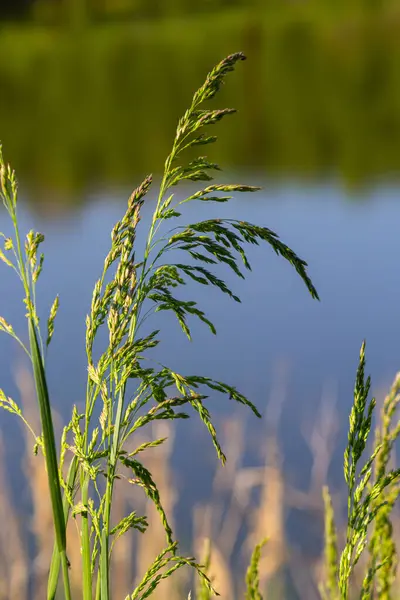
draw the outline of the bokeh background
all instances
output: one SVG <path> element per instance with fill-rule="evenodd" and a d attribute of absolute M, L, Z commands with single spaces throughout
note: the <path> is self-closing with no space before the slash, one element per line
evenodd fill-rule
<path fill-rule="evenodd" d="M 177 429 L 167 462 L 172 474 L 165 491 L 174 489 L 177 529 L 186 547 L 192 543 L 193 511 L 197 506 L 217 507 L 225 519 L 229 505 L 237 509 L 236 522 L 208 526 L 214 532 L 238 528 L 230 543 L 226 571 L 233 580 L 232 565 L 241 564 L 248 529 L 275 539 L 265 571 L 286 582 L 288 597 L 314 598 L 322 543 L 321 485 L 328 482 L 339 498 L 342 485 L 341 462 L 359 347 L 366 337 L 368 364 L 376 394 L 382 395 L 399 368 L 400 220 L 400 6 L 398 0 L 69 0 L 2 0 L 0 30 L 0 136 L 6 158 L 16 170 L 20 181 L 21 220 L 27 229 L 34 227 L 46 235 L 46 261 L 40 289 L 43 320 L 56 293 L 60 294 L 61 305 L 48 363 L 52 394 L 62 421 L 69 417 L 71 404 L 83 402 L 85 378 L 84 319 L 109 240 L 109 233 L 132 189 L 149 173 L 160 176 L 178 119 L 210 68 L 227 54 L 241 50 L 249 57 L 229 78 L 215 104 L 236 107 L 239 113 L 218 125 L 219 141 L 208 154 L 224 168 L 223 181 L 262 185 L 261 193 L 237 198 L 222 208 L 187 207 L 187 222 L 221 213 L 271 227 L 310 264 L 310 273 L 321 295 L 321 303 L 313 302 L 291 268 L 265 248 L 252 251 L 253 271 L 244 284 L 232 283 L 243 300 L 239 307 L 216 295 L 192 288 L 218 326 L 218 338 L 196 327 L 193 344 L 187 342 L 172 319 L 162 321 L 163 341 L 158 356 L 182 371 L 209 374 L 238 386 L 265 412 L 261 424 L 221 399 L 211 400 L 235 466 L 224 485 L 215 484 L 215 463 L 210 442 L 197 424 Z M 36 497 L 23 478 L 27 450 L 18 425 L 6 414 L 0 414 L 4 466 L 19 536 L 32 530 L 31 516 Z M 0 280 L 0 313 L 23 333 L 24 313 L 17 282 L 3 267 Z M 22 359 L 17 348 L 6 339 L 0 339 L 1 384 L 8 395 L 23 396 L 16 374 Z M 154 191 L 144 209 L 143 233 L 154 204 Z M 35 555 L 35 541 L 29 540 L 29 554 Z M 304 579 L 304 563 L 314 575 Z M 197 533 L 207 535 L 205 520 Z M 8 231 L 3 214 L 2 229 Z"/>

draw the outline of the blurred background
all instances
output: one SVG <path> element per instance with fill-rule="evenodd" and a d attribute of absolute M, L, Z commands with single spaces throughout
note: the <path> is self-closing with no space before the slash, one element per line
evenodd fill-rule
<path fill-rule="evenodd" d="M 254 270 L 245 283 L 232 283 L 243 303 L 235 307 L 219 296 L 190 288 L 217 324 L 218 338 L 194 327 L 195 341 L 190 345 L 168 317 L 161 323 L 163 339 L 157 358 L 169 357 L 171 367 L 186 373 L 208 374 L 238 386 L 265 414 L 261 424 L 220 398 L 210 399 L 234 465 L 225 478 L 217 472 L 211 445 L 197 422 L 174 432 L 174 445 L 158 464 L 172 471 L 164 489 L 177 495 L 171 506 L 179 516 L 176 528 L 187 547 L 211 530 L 225 564 L 225 598 L 233 598 L 240 587 L 235 578 L 251 545 L 243 542 L 254 533 L 272 538 L 265 574 L 284 584 L 287 597 L 315 598 L 322 544 L 322 485 L 328 481 L 340 505 L 342 482 L 341 464 L 359 348 L 364 337 L 374 390 L 381 398 L 400 366 L 399 332 L 400 174 L 400 4 L 395 0 L 70 0 L 0 0 L 0 135 L 6 159 L 16 170 L 20 182 L 22 223 L 46 234 L 46 259 L 40 289 L 44 320 L 57 292 L 62 300 L 48 364 L 52 393 L 62 421 L 69 416 L 71 404 L 83 402 L 85 379 L 84 320 L 108 244 L 110 229 L 121 214 L 130 191 L 149 173 L 159 178 L 180 116 L 211 67 L 228 54 L 241 50 L 249 57 L 230 77 L 214 105 L 236 107 L 240 112 L 217 126 L 218 143 L 209 149 L 209 158 L 224 167 L 223 181 L 261 185 L 263 192 L 234 199 L 227 206 L 212 208 L 187 207 L 186 221 L 223 214 L 268 226 L 310 264 L 310 273 L 321 296 L 321 303 L 313 302 L 291 268 L 265 248 L 250 251 Z M 24 484 L 22 463 L 28 451 L 18 425 L 6 414 L 0 414 L 5 476 L 12 486 L 0 499 L 13 508 L 20 537 L 36 529 L 29 520 L 37 495 Z M 17 399 L 28 395 L 19 378 L 21 357 L 16 346 L 0 338 L 1 388 Z M 24 312 L 17 280 L 3 267 L 0 282 L 0 313 L 24 334 Z M 155 190 L 144 209 L 143 235 L 154 204 Z M 23 597 L 22 592 L 0 591 L 0 598 Z M 28 555 L 37 556 L 38 542 L 31 541 Z M 9 226 L 1 216 L 2 231 Z"/>

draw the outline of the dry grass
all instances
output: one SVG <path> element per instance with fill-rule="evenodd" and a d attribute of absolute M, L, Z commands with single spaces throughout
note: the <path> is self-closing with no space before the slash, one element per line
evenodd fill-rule
<path fill-rule="evenodd" d="M 303 423 L 302 431 L 312 456 L 310 484 L 307 491 L 295 488 L 285 481 L 282 468 L 282 451 L 276 435 L 286 396 L 286 371 L 279 368 L 276 373 L 275 381 L 265 412 L 265 435 L 260 435 L 260 457 L 257 466 L 243 466 L 241 461 L 245 450 L 243 423 L 235 416 L 225 420 L 222 429 L 228 460 L 226 467 L 216 467 L 211 497 L 209 502 L 193 506 L 193 552 L 203 558 L 206 540 L 211 540 L 211 577 L 222 597 L 231 600 L 243 597 L 245 568 L 255 543 L 267 536 L 268 542 L 263 551 L 260 569 L 262 588 L 268 592 L 267 598 L 296 597 L 310 600 L 319 599 L 318 584 L 323 575 L 323 557 L 312 556 L 287 541 L 286 520 L 291 510 L 296 509 L 320 521 L 322 530 L 323 515 L 322 486 L 326 483 L 338 429 L 335 389 L 326 387 L 314 423 Z M 32 503 L 32 513 L 28 522 L 18 519 L 5 472 L 5 462 L 0 460 L 0 516 L 2 524 L 0 531 L 0 600 L 42 600 L 45 596 L 47 573 L 53 542 L 52 514 L 42 456 L 33 456 L 30 439 L 26 433 L 23 463 Z M 149 516 L 150 528 L 148 535 L 123 536 L 115 548 L 112 572 L 114 597 L 124 597 L 132 587 L 134 576 L 143 573 L 156 554 L 165 546 L 165 533 L 153 505 L 144 495 L 133 498 L 129 486 L 119 486 L 113 508 L 115 520 L 133 509 Z M 162 423 L 149 432 L 151 438 L 168 436 L 168 443 L 147 453 L 145 463 L 157 481 L 167 514 L 176 516 L 178 492 L 171 463 L 171 455 L 174 445 L 174 432 L 170 424 Z M 31 423 L 36 423 L 33 382 L 28 371 L 18 368 L 16 378 L 25 412 Z M 81 579 L 78 528 L 72 519 L 69 525 L 69 557 L 71 564 L 71 584 L 78 593 Z M 193 582 L 184 579 L 191 574 L 183 572 L 180 576 L 166 580 L 154 598 L 160 600 L 167 597 L 173 600 L 184 597 L 182 588 L 193 587 Z M 342 496 L 337 494 L 332 498 L 338 515 L 342 507 Z M 34 561 L 29 555 L 27 549 L 30 535 L 35 543 Z M 395 535 L 400 539 L 400 518 L 394 518 Z"/>

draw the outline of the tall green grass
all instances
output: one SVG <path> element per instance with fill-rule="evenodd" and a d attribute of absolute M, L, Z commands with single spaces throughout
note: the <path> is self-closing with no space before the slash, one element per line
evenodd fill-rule
<path fill-rule="evenodd" d="M 190 202 L 228 202 L 232 193 L 254 193 L 258 188 L 248 185 L 210 183 L 219 166 L 203 155 L 188 161 L 184 159 L 185 153 L 214 143 L 217 138 L 203 131 L 235 112 L 232 108 L 211 109 L 204 105 L 217 94 L 227 75 L 245 56 L 240 52 L 227 57 L 210 72 L 178 124 L 171 152 L 167 158 L 143 255 L 137 257 L 135 243 L 143 204 L 152 184 L 149 176 L 130 195 L 126 212 L 111 231 L 111 244 L 99 278 L 95 283 L 90 310 L 86 321 L 87 382 L 84 412 L 73 406 L 71 420 L 63 431 L 60 442 L 56 445 L 45 367 L 45 349 L 51 343 L 58 306 L 57 297 L 50 312 L 45 337 L 37 313 L 36 286 L 45 258 L 39 251 L 44 235 L 30 231 L 23 245 L 17 214 L 17 183 L 14 171 L 0 159 L 2 198 L 13 224 L 13 237 L 4 237 L 4 248 L 0 256 L 7 266 L 15 270 L 22 283 L 28 321 L 29 349 L 3 318 L 0 327 L 19 342 L 31 360 L 41 418 L 42 433 L 32 431 L 37 449 L 45 455 L 53 513 L 55 546 L 49 573 L 47 599 L 56 598 L 60 568 L 62 572 L 64 596 L 71 599 L 66 523 L 72 514 L 80 530 L 83 599 L 109 600 L 113 595 L 110 580 L 113 549 L 119 538 L 129 533 L 146 534 L 148 518 L 133 511 L 114 523 L 112 510 L 116 485 L 131 485 L 135 491 L 141 488 L 157 509 L 165 531 L 166 548 L 157 556 L 127 600 L 141 600 L 149 597 L 162 581 L 184 566 L 193 567 L 203 582 L 203 589 L 213 592 L 210 579 L 194 558 L 181 555 L 161 499 L 157 484 L 140 458 L 143 450 L 163 445 L 164 437 L 140 444 L 132 451 L 126 445 L 137 437 L 141 429 L 158 420 L 174 421 L 196 415 L 207 430 L 221 463 L 226 461 L 207 403 L 209 395 L 221 394 L 249 408 L 256 416 L 260 416 L 256 406 L 233 386 L 198 374 L 183 374 L 151 359 L 151 350 L 160 343 L 160 331 L 143 328 L 153 313 L 163 311 L 173 313 L 183 333 L 191 340 L 191 320 L 199 320 L 215 334 L 216 328 L 195 300 L 181 300 L 178 292 L 187 281 L 217 288 L 236 302 L 241 300 L 213 270 L 214 265 L 223 265 L 241 279 L 251 267 L 246 252 L 246 244 L 258 245 L 263 241 L 295 268 L 313 298 L 319 298 L 303 261 L 268 228 L 235 219 L 213 219 L 182 225 L 185 205 Z M 249 598 L 259 598 L 257 564 L 260 551 L 257 547 L 248 575 Z M 201 182 L 200 190 L 181 200 L 176 199 L 172 189 L 187 180 Z M 19 406 L 2 392 L 1 405 L 27 422 Z M 98 335 L 101 329 L 108 331 L 108 343 L 103 347 Z"/>
<path fill-rule="evenodd" d="M 321 586 L 321 595 L 327 600 L 358 598 L 365 600 L 375 598 L 388 600 L 397 596 L 394 586 L 397 562 L 397 555 L 391 520 L 391 512 L 400 493 L 400 468 L 390 468 L 390 461 L 394 444 L 400 432 L 400 422 L 393 423 L 400 400 L 400 377 L 396 378 L 383 404 L 380 421 L 377 425 L 375 439 L 371 442 L 373 414 L 376 407 L 375 398 L 368 399 L 371 384 L 370 377 L 365 378 L 365 343 L 362 344 L 355 383 L 354 400 L 349 419 L 348 441 L 344 454 L 344 476 L 347 487 L 347 525 L 343 548 L 339 553 L 337 529 L 334 512 L 328 488 L 324 488 L 325 516 L 325 581 Z M 354 576 L 358 565 L 359 577 Z"/>
<path fill-rule="evenodd" d="M 184 154 L 214 143 L 218 139 L 204 130 L 235 112 L 233 108 L 211 109 L 203 106 L 217 94 L 226 77 L 245 56 L 239 53 L 228 56 L 210 72 L 178 124 L 170 154 L 167 158 L 143 254 L 138 258 L 135 243 L 143 204 L 153 182 L 149 176 L 130 195 L 126 212 L 111 231 L 111 245 L 95 287 L 86 324 L 87 382 L 84 412 L 73 406 L 71 419 L 56 443 L 44 360 L 54 332 L 59 300 L 56 295 L 44 332 L 38 317 L 36 288 L 45 260 L 39 250 L 45 236 L 30 230 L 23 239 L 18 222 L 18 188 L 15 173 L 0 156 L 0 179 L 2 200 L 11 222 L 13 235 L 1 234 L 4 242 L 0 257 L 6 266 L 14 270 L 21 283 L 26 311 L 29 344 L 1 317 L 0 329 L 17 341 L 31 362 L 41 421 L 41 431 L 35 431 L 16 402 L 0 389 L 0 406 L 21 418 L 34 438 L 35 451 L 43 453 L 47 471 L 54 527 L 54 550 L 49 570 L 47 599 L 55 599 L 61 573 L 65 600 L 72 598 L 70 581 L 66 524 L 72 515 L 79 528 L 82 563 L 82 591 L 84 600 L 109 600 L 113 595 L 111 579 L 113 550 L 120 537 L 127 534 L 146 535 L 149 518 L 133 511 L 114 523 L 112 508 L 117 484 L 142 489 L 157 510 L 165 532 L 165 546 L 125 600 L 142 600 L 151 596 L 161 582 L 186 565 L 199 574 L 198 598 L 209 599 L 215 592 L 208 574 L 212 552 L 209 548 L 203 567 L 194 558 L 181 555 L 154 477 L 140 458 L 143 451 L 163 445 L 165 437 L 139 442 L 140 431 L 158 420 L 174 421 L 196 415 L 209 434 L 221 463 L 226 461 L 208 405 L 209 395 L 223 394 L 260 415 L 255 405 L 231 385 L 202 375 L 184 374 L 152 360 L 150 351 L 160 343 L 160 331 L 148 329 L 148 319 L 155 312 L 168 311 L 174 315 L 183 334 L 191 340 L 191 322 L 197 318 L 215 334 L 216 326 L 194 300 L 182 300 L 178 292 L 187 281 L 216 288 L 238 303 L 240 299 L 213 270 L 214 265 L 223 265 L 241 279 L 250 268 L 245 245 L 265 242 L 295 268 L 313 298 L 319 298 L 302 260 L 267 227 L 231 219 L 213 219 L 182 225 L 187 202 L 228 202 L 232 193 L 252 193 L 259 189 L 249 185 L 210 183 L 219 166 L 202 155 L 187 161 Z M 361 349 L 343 464 L 347 492 L 346 531 L 342 540 L 328 487 L 323 490 L 325 509 L 325 577 L 321 585 L 321 596 L 327 600 L 394 598 L 397 557 L 391 515 L 400 491 L 400 470 L 390 464 L 400 425 L 395 419 L 400 398 L 400 377 L 396 378 L 384 402 L 374 440 L 372 434 L 376 399 L 369 400 L 370 378 L 365 376 L 365 343 Z M 262 600 L 259 567 L 262 543 L 255 548 L 246 577 L 246 599 Z M 182 199 L 175 198 L 173 187 L 188 180 L 202 182 L 199 190 Z M 98 335 L 102 328 L 108 332 L 108 343 L 103 346 Z"/>

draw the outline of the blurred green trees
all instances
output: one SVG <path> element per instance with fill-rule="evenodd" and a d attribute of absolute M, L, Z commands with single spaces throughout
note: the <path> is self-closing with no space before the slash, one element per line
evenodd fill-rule
<path fill-rule="evenodd" d="M 38 185 L 76 198 L 87 186 L 122 185 L 147 173 L 151 165 L 162 164 L 176 124 L 174 116 L 184 109 L 190 93 L 209 65 L 236 47 L 250 56 L 247 68 L 229 83 L 229 99 L 244 113 L 241 121 L 223 123 L 224 134 L 213 158 L 232 168 L 255 168 L 271 177 L 337 177 L 351 187 L 382 178 L 400 177 L 400 8 L 398 0 L 387 0 L 379 5 L 368 0 L 337 0 L 285 2 L 281 0 L 252 0 L 245 4 L 206 0 L 191 4 L 186 0 L 157 1 L 125 0 L 54 0 L 50 6 L 72 27 L 4 24 L 0 31 L 0 135 L 16 168 L 22 171 L 31 190 Z M 51 22 L 48 0 L 36 0 L 37 21 Z M 147 10 L 166 17 L 154 19 L 118 17 L 134 9 L 144 17 Z M 181 6 L 189 11 L 198 10 L 196 14 L 182 16 Z M 221 8 L 210 18 L 209 9 Z"/>
<path fill-rule="evenodd" d="M 324 0 L 317 2 L 313 0 L 299 0 L 295 2 L 288 0 L 19 0 L 7 3 L 3 1 L 5 5 L 14 6 L 14 11 L 19 7 L 21 12 L 26 13 L 27 7 L 31 7 L 31 15 L 34 19 L 57 22 L 68 22 L 72 19 L 82 18 L 92 21 L 130 17 L 141 18 L 161 18 L 171 16 L 181 16 L 213 12 L 219 12 L 239 8 L 255 9 L 267 11 L 276 8 L 284 12 L 288 10 L 292 11 L 296 5 L 313 5 L 319 10 L 330 12 L 332 8 L 339 11 L 342 6 L 349 10 L 380 11 L 395 4 L 395 0 Z"/>

